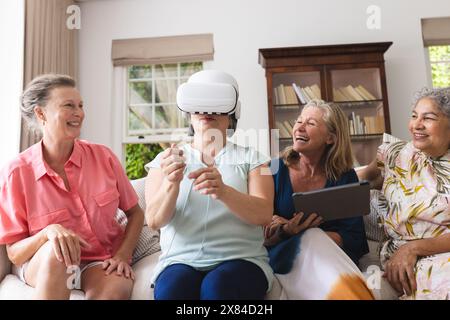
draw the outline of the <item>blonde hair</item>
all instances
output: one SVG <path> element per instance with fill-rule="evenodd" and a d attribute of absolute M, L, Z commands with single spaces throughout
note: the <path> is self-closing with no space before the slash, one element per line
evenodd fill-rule
<path fill-rule="evenodd" d="M 338 181 L 342 174 L 352 169 L 353 167 L 353 155 L 347 118 L 344 113 L 338 105 L 332 103 L 328 103 L 322 100 L 317 99 L 313 99 L 303 108 L 316 107 L 323 111 L 323 119 L 329 132 L 334 138 L 334 143 L 327 146 L 322 160 L 324 165 L 327 179 Z M 292 146 L 285 149 L 282 153 L 282 159 L 286 166 L 291 166 L 298 163 L 300 159 L 300 154 L 294 150 Z"/>

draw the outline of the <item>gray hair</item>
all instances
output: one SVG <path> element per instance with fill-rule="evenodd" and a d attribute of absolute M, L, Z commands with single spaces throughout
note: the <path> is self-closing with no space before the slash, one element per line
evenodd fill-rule
<path fill-rule="evenodd" d="M 51 91 L 55 88 L 60 87 L 76 87 L 76 81 L 72 78 L 70 76 L 57 74 L 44 74 L 33 79 L 27 86 L 21 97 L 21 113 L 23 118 L 31 130 L 40 132 L 41 128 L 35 116 L 34 110 L 36 106 L 46 107 Z"/>
<path fill-rule="evenodd" d="M 446 116 L 446 117 L 450 119 L 450 87 L 444 88 L 427 88 L 425 87 L 420 90 L 416 92 L 414 96 L 413 107 L 415 107 L 419 101 L 424 98 L 431 99 L 436 105 Z"/>

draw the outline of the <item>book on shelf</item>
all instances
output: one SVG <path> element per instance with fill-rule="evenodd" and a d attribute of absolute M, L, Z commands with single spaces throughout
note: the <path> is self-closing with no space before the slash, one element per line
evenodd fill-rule
<path fill-rule="evenodd" d="M 304 96 L 307 104 L 309 102 L 313 99 L 310 97 L 309 96 L 304 88 L 300 88 L 300 90 L 303 96 Z"/>
<path fill-rule="evenodd" d="M 291 136 L 293 131 L 293 126 L 290 121 L 285 120 L 283 123 L 285 127 L 288 131 L 291 134 L 288 136 Z"/>
<path fill-rule="evenodd" d="M 364 98 L 358 94 L 358 92 L 350 85 L 344 88 L 346 89 L 349 94 L 351 98 L 352 96 L 352 100 L 357 101 L 364 101 Z"/>
<path fill-rule="evenodd" d="M 289 138 L 291 136 L 290 132 L 286 129 L 283 123 L 279 121 L 275 121 L 276 129 L 279 129 L 280 137 L 281 138 Z"/>
<path fill-rule="evenodd" d="M 276 104 L 280 104 L 279 99 L 278 92 L 277 88 L 273 88 L 273 94 L 274 102 L 272 103 Z"/>
<path fill-rule="evenodd" d="M 348 101 L 344 94 L 338 89 L 333 88 L 333 97 L 334 101 Z"/>
<path fill-rule="evenodd" d="M 319 86 L 316 84 L 315 84 L 310 87 L 310 88 L 314 95 L 314 98 L 317 99 L 321 99 L 321 92 Z"/>
<path fill-rule="evenodd" d="M 384 117 L 379 115 L 375 116 L 366 116 L 362 117 L 352 112 L 348 120 L 349 126 L 349 133 L 352 135 L 376 134 L 384 133 Z"/>
<path fill-rule="evenodd" d="M 298 101 L 293 87 L 291 86 L 284 86 L 287 98 L 287 104 L 298 104 Z"/>
<path fill-rule="evenodd" d="M 298 99 L 302 105 L 307 103 L 306 99 L 301 91 L 301 89 L 297 84 L 293 83 L 292 82 L 292 87 L 293 87 Z"/>
<path fill-rule="evenodd" d="M 294 83 L 293 82 L 291 86 L 287 85 L 281 84 L 274 88 L 273 89 L 274 100 L 274 104 L 278 105 L 293 104 L 299 104 L 297 103 L 305 104 L 314 99 L 321 99 L 321 94 L 320 87 L 316 84 L 309 86 L 301 87 Z"/>
<path fill-rule="evenodd" d="M 277 87 L 278 92 L 279 102 L 281 104 L 286 104 L 286 97 L 284 87 L 284 85 L 282 84 Z"/>
<path fill-rule="evenodd" d="M 312 87 L 308 87 L 308 86 L 304 88 L 305 91 L 308 95 L 311 100 L 313 99 L 317 99 L 317 96 L 316 98 L 315 94 L 311 88 Z"/>
<path fill-rule="evenodd" d="M 361 85 L 354 87 L 351 85 L 348 85 L 344 87 L 344 86 L 337 89 L 333 88 L 333 95 L 334 101 L 338 102 L 349 101 L 357 101 L 376 100 L 375 96 L 374 96 L 366 89 Z"/>
<path fill-rule="evenodd" d="M 289 104 L 298 104 L 298 102 L 296 94 L 293 87 L 288 85 L 280 84 L 280 85 L 274 88 L 274 94 L 275 100 L 274 104 L 278 104 L 282 105 Z"/>
<path fill-rule="evenodd" d="M 374 96 L 367 90 L 361 85 L 357 86 L 356 89 L 357 89 L 361 92 L 367 97 L 366 100 L 376 100 L 376 97 Z"/>

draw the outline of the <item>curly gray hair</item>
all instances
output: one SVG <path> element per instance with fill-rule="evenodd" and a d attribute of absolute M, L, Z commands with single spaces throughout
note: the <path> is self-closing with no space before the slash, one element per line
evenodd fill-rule
<path fill-rule="evenodd" d="M 76 83 L 74 79 L 67 75 L 51 74 L 44 74 L 33 79 L 27 86 L 21 97 L 21 113 L 29 128 L 34 131 L 41 131 L 41 127 L 35 116 L 34 110 L 36 106 L 40 106 L 45 107 L 48 101 L 52 89 L 59 87 L 76 87 Z"/>
<path fill-rule="evenodd" d="M 414 96 L 413 107 L 415 107 L 419 101 L 424 98 L 431 99 L 442 112 L 450 119 L 450 87 L 444 88 L 429 88 L 425 87 L 420 90 L 416 92 Z"/>

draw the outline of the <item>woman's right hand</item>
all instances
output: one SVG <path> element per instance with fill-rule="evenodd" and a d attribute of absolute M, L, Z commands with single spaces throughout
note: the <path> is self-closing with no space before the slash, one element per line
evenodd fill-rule
<path fill-rule="evenodd" d="M 294 216 L 288 221 L 284 227 L 284 231 L 291 236 L 299 233 L 307 229 L 317 227 L 323 222 L 323 220 L 320 216 L 315 213 L 310 214 L 301 224 L 300 222 L 305 213 L 301 212 L 299 213 L 294 213 Z"/>
<path fill-rule="evenodd" d="M 184 170 L 186 166 L 185 159 L 183 156 L 183 151 L 176 147 L 176 144 L 171 144 L 171 147 L 165 150 L 162 155 L 161 168 L 164 175 L 167 180 L 173 183 L 180 183 L 183 177 Z"/>
<path fill-rule="evenodd" d="M 264 227 L 264 233 L 265 239 L 268 239 L 272 237 L 275 233 L 279 226 L 280 225 L 286 224 L 288 221 L 287 219 L 281 216 L 275 214 L 272 216 L 272 220 L 270 224 Z"/>
<path fill-rule="evenodd" d="M 48 240 L 52 245 L 55 254 L 58 261 L 65 263 L 66 267 L 73 265 L 79 265 L 80 261 L 81 253 L 81 247 L 86 248 L 90 246 L 86 241 L 77 235 L 72 231 L 58 224 L 51 224 L 45 228 L 45 234 Z"/>

